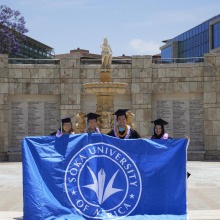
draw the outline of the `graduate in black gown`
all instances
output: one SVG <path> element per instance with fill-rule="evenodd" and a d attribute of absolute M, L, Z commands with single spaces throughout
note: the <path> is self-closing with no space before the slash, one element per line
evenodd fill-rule
<path fill-rule="evenodd" d="M 74 134 L 74 131 L 72 125 L 71 118 L 69 117 L 65 117 L 61 119 L 61 124 L 60 129 L 59 129 L 55 132 L 54 132 L 49 135 L 56 135 L 56 137 L 60 137 L 64 134 Z"/>
<path fill-rule="evenodd" d="M 117 126 L 115 123 L 114 128 L 114 129 L 110 131 L 107 135 L 120 138 L 121 139 L 134 139 L 141 138 L 139 134 L 136 130 L 131 129 L 129 125 L 127 125 L 127 117 L 126 112 L 130 109 L 119 109 L 113 114 L 116 116 Z"/>
<path fill-rule="evenodd" d="M 165 133 L 165 131 L 164 126 L 168 124 L 168 122 L 160 118 L 158 119 L 157 119 L 151 122 L 154 123 L 154 133 L 151 138 L 152 139 L 171 139 L 168 134 L 169 133 Z"/>
<path fill-rule="evenodd" d="M 152 139 L 173 139 L 167 135 L 169 134 L 167 133 L 165 133 L 165 131 L 164 126 L 168 124 L 169 123 L 164 120 L 160 118 L 158 119 L 157 119 L 151 122 L 154 123 L 154 133 L 151 138 Z M 187 177 L 188 179 L 191 174 L 188 171 L 187 173 Z M 188 140 L 188 137 L 187 138 Z"/>
<path fill-rule="evenodd" d="M 97 118 L 101 116 L 101 115 L 94 113 L 91 112 L 89 113 L 83 117 L 87 117 L 87 119 L 86 128 L 84 133 L 100 133 L 100 131 L 98 127 L 98 123 Z"/>

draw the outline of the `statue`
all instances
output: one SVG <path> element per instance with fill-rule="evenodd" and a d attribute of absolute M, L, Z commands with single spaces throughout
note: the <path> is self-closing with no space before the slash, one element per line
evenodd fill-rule
<path fill-rule="evenodd" d="M 85 129 L 85 119 L 84 116 L 86 115 L 81 112 L 79 112 L 76 116 L 76 122 L 77 120 L 76 129 L 76 133 L 83 133 Z"/>
<path fill-rule="evenodd" d="M 134 125 L 133 122 L 135 115 L 130 111 L 129 111 L 126 113 L 127 117 L 127 122 L 129 126 L 133 129 L 134 129 Z"/>
<path fill-rule="evenodd" d="M 111 116 L 112 116 L 111 112 L 104 111 L 102 112 L 101 123 L 101 128 L 104 129 L 110 129 L 111 121 Z"/>
<path fill-rule="evenodd" d="M 106 38 L 104 38 L 103 45 L 102 43 L 100 47 L 102 48 L 101 56 L 102 54 L 102 68 L 106 69 L 111 67 L 112 59 L 112 51 L 110 45 L 108 43 L 108 39 Z"/>

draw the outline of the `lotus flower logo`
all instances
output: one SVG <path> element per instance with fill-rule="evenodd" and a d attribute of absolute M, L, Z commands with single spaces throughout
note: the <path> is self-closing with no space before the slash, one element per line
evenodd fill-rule
<path fill-rule="evenodd" d="M 112 195 L 123 190 L 124 189 L 121 189 L 113 188 L 113 184 L 119 170 L 117 170 L 111 178 L 109 182 L 108 183 L 106 188 L 104 188 L 106 179 L 106 174 L 104 170 L 105 169 L 100 169 L 100 171 L 98 173 L 98 180 L 97 178 L 92 170 L 88 165 L 87 167 L 91 175 L 93 180 L 93 184 L 82 186 L 88 188 L 92 190 L 96 193 L 98 200 L 98 201 L 100 205 L 108 198 Z"/>

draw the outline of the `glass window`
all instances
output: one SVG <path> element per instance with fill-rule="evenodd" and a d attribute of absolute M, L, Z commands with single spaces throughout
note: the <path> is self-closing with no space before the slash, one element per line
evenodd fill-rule
<path fill-rule="evenodd" d="M 199 34 L 199 26 L 197 26 L 197 34 Z"/>
<path fill-rule="evenodd" d="M 207 41 L 205 44 L 205 53 L 208 53 L 209 51 L 209 45 Z"/>
<path fill-rule="evenodd" d="M 212 49 L 219 47 L 220 47 L 220 22 L 219 22 L 215 24 L 214 23 L 212 30 L 213 41 L 212 45 Z"/>
<path fill-rule="evenodd" d="M 195 28 L 193 28 L 192 30 L 192 34 L 194 37 L 195 33 Z"/>
<path fill-rule="evenodd" d="M 201 56 L 203 56 L 204 52 L 204 48 L 202 44 L 201 49 Z"/>
<path fill-rule="evenodd" d="M 161 55 L 162 59 L 167 58 L 173 58 L 172 55 L 172 51 L 173 47 L 171 46 L 165 48 L 161 51 Z"/>
<path fill-rule="evenodd" d="M 209 22 L 213 20 L 215 18 L 212 18 L 205 22 L 179 35 L 171 40 L 172 42 L 175 41 L 179 41 L 178 44 L 178 57 L 183 57 L 181 58 L 190 57 L 199 57 L 203 56 L 204 53 L 208 53 L 209 51 Z M 212 47 L 213 49 L 219 47 L 220 47 L 220 22 L 214 24 L 212 30 L 212 37 L 213 35 L 212 43 L 213 41 Z M 173 50 L 172 46 L 169 46 L 161 51 L 161 57 L 164 58 L 173 58 Z"/>
<path fill-rule="evenodd" d="M 202 31 L 202 25 L 200 25 L 198 26 L 199 30 L 199 33 L 203 32 Z"/>
<path fill-rule="evenodd" d="M 205 29 L 205 23 L 204 23 L 200 26 L 202 27 L 202 31 L 206 30 Z"/>
<path fill-rule="evenodd" d="M 189 46 L 189 49 L 193 48 L 192 47 L 192 38 L 189 38 L 189 44 L 188 42 Z"/>
<path fill-rule="evenodd" d="M 205 27 L 205 29 L 206 31 L 209 27 L 209 21 L 208 21 L 204 23 Z"/>
<path fill-rule="evenodd" d="M 198 41 L 197 45 L 200 46 L 201 44 L 201 38 L 200 33 L 197 37 Z"/>

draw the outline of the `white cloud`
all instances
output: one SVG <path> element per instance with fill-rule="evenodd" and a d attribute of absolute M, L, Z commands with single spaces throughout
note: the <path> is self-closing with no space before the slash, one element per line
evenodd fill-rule
<path fill-rule="evenodd" d="M 131 40 L 129 44 L 132 49 L 133 49 L 135 54 L 146 55 L 154 55 L 158 53 L 160 53 L 160 49 L 159 49 L 162 45 L 156 42 L 150 41 L 145 41 L 141 39 L 134 39 L 132 40 Z"/>

